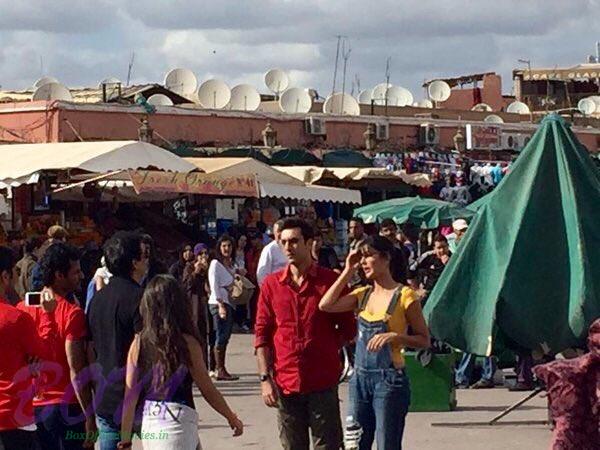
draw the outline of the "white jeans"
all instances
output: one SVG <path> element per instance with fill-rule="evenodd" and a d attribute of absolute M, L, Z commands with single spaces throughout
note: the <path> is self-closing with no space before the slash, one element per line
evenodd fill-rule
<path fill-rule="evenodd" d="M 144 407 L 142 422 L 141 433 L 142 444 L 144 449 L 153 450 L 167 450 L 171 449 L 184 450 L 201 450 L 201 446 L 198 433 L 198 413 L 193 409 L 187 406 L 177 403 L 154 401 L 146 401 Z"/>

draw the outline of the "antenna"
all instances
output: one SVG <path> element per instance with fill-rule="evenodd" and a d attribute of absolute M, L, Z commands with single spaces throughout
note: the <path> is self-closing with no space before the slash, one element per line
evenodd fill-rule
<path fill-rule="evenodd" d="M 360 106 L 356 99 L 350 95 L 345 93 L 337 93 L 328 97 L 323 104 L 323 112 L 326 113 L 340 115 L 360 115 Z"/>
<path fill-rule="evenodd" d="M 35 90 L 45 84 L 52 83 L 58 83 L 58 80 L 55 78 L 50 76 L 46 76 L 40 78 L 34 83 L 33 88 Z"/>
<path fill-rule="evenodd" d="M 41 100 L 49 101 L 58 100 L 69 101 L 73 100 L 71 94 L 68 88 L 63 85 L 59 83 L 52 82 L 52 83 L 43 84 L 35 90 L 32 97 L 31 101 L 43 101 Z"/>
<path fill-rule="evenodd" d="M 491 106 L 485 103 L 478 103 L 471 108 L 472 111 L 487 112 L 492 112 L 493 110 Z"/>
<path fill-rule="evenodd" d="M 515 101 L 508 105 L 508 106 L 506 110 L 508 113 L 521 114 L 529 114 L 530 110 L 528 106 L 524 103 L 519 101 Z"/>
<path fill-rule="evenodd" d="M 385 86 L 386 84 L 385 99 L 385 105 L 386 109 L 385 111 L 385 115 L 387 115 L 388 95 L 388 91 L 391 86 L 389 82 L 390 78 L 390 74 L 391 56 L 387 58 L 386 63 L 386 74 L 385 72 L 386 77 Z"/>
<path fill-rule="evenodd" d="M 347 40 L 345 37 L 342 44 L 342 56 L 344 60 L 343 69 L 342 94 L 343 93 L 345 94 L 346 72 L 348 59 L 349 59 L 351 51 L 351 48 L 348 44 L 348 49 L 346 52 L 346 46 Z M 346 96 L 342 96 L 341 100 L 342 102 L 341 108 L 342 112 L 344 107 L 343 103 Z"/>
<path fill-rule="evenodd" d="M 159 93 L 158 94 L 154 94 L 150 96 L 147 100 L 147 103 L 152 105 L 155 106 L 173 106 L 173 103 L 171 99 L 167 96 L 163 94 Z"/>
<path fill-rule="evenodd" d="M 232 88 L 230 102 L 229 100 L 230 109 L 234 110 L 251 111 L 257 110 L 260 105 L 260 95 L 254 87 L 248 84 L 241 84 Z"/>
<path fill-rule="evenodd" d="M 333 81 L 332 90 L 332 95 L 335 91 L 338 66 L 339 59 L 340 47 L 341 40 L 343 36 L 339 35 L 337 35 L 337 45 L 335 62 L 334 67 Z"/>
<path fill-rule="evenodd" d="M 305 90 L 301 88 L 295 87 L 287 90 L 282 94 L 279 100 L 279 105 L 282 110 L 287 113 L 306 113 L 310 111 L 312 107 L 312 99 L 309 93 Z"/>
<path fill-rule="evenodd" d="M 277 98 L 286 90 L 289 84 L 289 77 L 283 70 L 276 68 L 268 70 L 264 77 L 265 84 L 269 90 L 275 94 Z"/>
<path fill-rule="evenodd" d="M 403 106 L 412 105 L 414 99 L 412 93 L 406 89 L 402 87 L 392 86 L 387 89 L 387 104 L 391 106 L 397 106 L 401 107 Z"/>
<path fill-rule="evenodd" d="M 44 56 L 40 55 L 40 77 L 42 77 L 44 73 L 44 70 L 43 57 Z"/>
<path fill-rule="evenodd" d="M 495 114 L 492 114 L 485 117 L 484 122 L 489 123 L 499 124 L 504 123 L 504 120 L 499 116 Z"/>
<path fill-rule="evenodd" d="M 135 59 L 135 52 L 133 51 L 131 55 L 130 62 L 129 62 L 127 75 L 126 86 L 128 86 L 131 84 L 130 83 L 132 72 L 133 67 Z"/>
<path fill-rule="evenodd" d="M 385 105 L 385 100 L 387 95 L 388 89 L 392 86 L 387 83 L 380 83 L 373 88 L 372 93 L 372 99 L 376 105 Z"/>
<path fill-rule="evenodd" d="M 437 103 L 445 101 L 450 97 L 451 93 L 451 89 L 449 85 L 445 81 L 441 80 L 436 80 L 429 84 L 428 89 L 428 94 L 431 99 L 435 102 L 435 106 L 437 107 Z"/>
<path fill-rule="evenodd" d="M 191 70 L 184 68 L 177 68 L 171 70 L 166 74 L 164 82 L 165 87 L 181 96 L 186 97 L 193 95 L 198 88 L 198 82 L 196 77 Z"/>
<path fill-rule="evenodd" d="M 203 82 L 198 91 L 198 99 L 201 106 L 205 108 L 220 109 L 224 108 L 229 102 L 231 98 L 231 92 L 226 83 L 218 79 L 211 79 Z"/>
<path fill-rule="evenodd" d="M 363 104 L 370 105 L 372 100 L 373 100 L 373 89 L 366 89 L 362 91 L 361 91 L 358 96 L 358 100 L 359 104 Z"/>

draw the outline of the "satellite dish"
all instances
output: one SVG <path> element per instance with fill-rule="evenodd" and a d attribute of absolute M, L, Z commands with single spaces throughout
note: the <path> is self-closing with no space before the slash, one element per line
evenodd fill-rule
<path fill-rule="evenodd" d="M 198 98 L 199 102 L 204 108 L 221 109 L 225 107 L 229 102 L 231 98 L 231 92 L 226 83 L 218 79 L 213 79 L 203 82 L 198 91 Z"/>
<path fill-rule="evenodd" d="M 392 86 L 391 84 L 387 83 L 382 83 L 377 85 L 373 88 L 372 99 L 376 105 L 385 105 L 386 95 L 388 91 Z"/>
<path fill-rule="evenodd" d="M 587 115 L 591 115 L 595 113 L 597 109 L 597 105 L 595 101 L 591 98 L 587 97 L 589 98 L 584 98 L 579 101 L 577 107 L 577 108 L 582 114 Z"/>
<path fill-rule="evenodd" d="M 373 89 L 365 89 L 360 92 L 358 96 L 358 100 L 359 104 L 366 104 L 370 105 L 373 98 Z"/>
<path fill-rule="evenodd" d="M 471 111 L 488 112 L 492 112 L 493 110 L 491 106 L 485 103 L 479 103 L 472 107 Z"/>
<path fill-rule="evenodd" d="M 229 108 L 234 110 L 251 111 L 255 111 L 260 105 L 261 100 L 259 94 L 255 88 L 248 84 L 241 84 L 232 88 L 231 93 L 231 97 L 229 103 Z"/>
<path fill-rule="evenodd" d="M 58 80 L 55 78 L 50 76 L 47 76 L 40 78 L 34 83 L 33 88 L 35 90 L 41 86 L 45 84 L 54 83 L 58 83 Z"/>
<path fill-rule="evenodd" d="M 499 124 L 504 123 L 504 120 L 500 116 L 493 114 L 492 114 L 485 117 L 484 122 L 488 123 L 492 123 Z"/>
<path fill-rule="evenodd" d="M 428 94 L 431 99 L 436 102 L 441 102 L 446 101 L 450 97 L 451 93 L 451 89 L 449 85 L 445 81 L 441 80 L 437 80 L 429 84 L 428 89 Z"/>
<path fill-rule="evenodd" d="M 197 78 L 191 70 L 182 68 L 176 68 L 168 72 L 165 77 L 164 84 L 166 88 L 178 94 L 185 97 L 192 94 L 197 90 L 198 84 Z"/>
<path fill-rule="evenodd" d="M 287 113 L 306 113 L 310 111 L 312 107 L 312 99 L 308 92 L 301 88 L 291 88 L 284 91 L 279 100 L 279 105 L 282 110 Z"/>
<path fill-rule="evenodd" d="M 323 112 L 326 113 L 340 115 L 360 115 L 360 107 L 358 101 L 350 95 L 345 93 L 335 93 L 326 99 L 323 105 Z"/>
<path fill-rule="evenodd" d="M 524 103 L 519 101 L 515 101 L 508 105 L 507 110 L 505 110 L 509 113 L 524 114 L 529 114 L 530 110 L 528 106 Z"/>
<path fill-rule="evenodd" d="M 275 68 L 270 70 L 265 74 L 264 78 L 265 84 L 267 88 L 278 96 L 287 89 L 289 84 L 289 80 L 288 75 L 284 71 L 280 69 Z"/>
<path fill-rule="evenodd" d="M 396 86 L 391 86 L 388 90 L 387 94 L 388 98 L 387 104 L 391 106 L 401 106 L 399 107 L 410 105 L 413 103 L 413 96 L 411 92 L 404 88 Z"/>
<path fill-rule="evenodd" d="M 72 101 L 72 97 L 70 92 L 68 88 L 63 85 L 59 83 L 52 82 L 52 83 L 43 84 L 35 90 L 32 97 L 32 101 L 38 101 L 42 100 L 49 101 L 55 100 Z"/>
<path fill-rule="evenodd" d="M 157 93 L 159 94 L 154 94 L 150 96 L 147 100 L 147 104 L 148 103 L 154 106 L 173 106 L 173 103 L 171 99 L 167 96 L 163 94 Z"/>
<path fill-rule="evenodd" d="M 434 106 L 433 102 L 432 101 L 428 99 L 423 99 L 425 100 L 421 100 L 418 104 L 419 107 L 424 108 L 433 108 Z"/>

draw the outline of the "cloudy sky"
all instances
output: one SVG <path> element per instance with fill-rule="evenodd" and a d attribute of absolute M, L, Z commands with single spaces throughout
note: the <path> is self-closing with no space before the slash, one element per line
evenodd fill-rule
<path fill-rule="evenodd" d="M 359 77 L 361 89 L 384 81 L 386 58 L 391 57 L 391 82 L 411 89 L 417 99 L 423 96 L 421 85 L 424 79 L 494 70 L 502 75 L 504 93 L 511 92 L 510 74 L 513 68 L 522 66 L 517 59 L 530 59 L 534 68 L 578 64 L 595 51 L 595 41 L 600 39 L 600 0 L 328 0 L 222 0 L 216 1 L 162 0 L 0 0 L 0 85 L 2 89 L 28 88 L 41 74 L 54 76 L 69 86 L 91 86 L 110 75 L 125 80 L 131 53 L 136 52 L 131 82 L 161 82 L 169 68 L 184 67 L 192 69 L 201 81 L 213 77 L 222 78 L 231 86 L 241 82 L 252 83 L 264 92 L 263 73 L 271 67 L 281 67 L 289 72 L 293 85 L 316 88 L 322 96 L 331 92 L 337 35 L 345 35 L 351 50 L 348 61 L 346 90 L 350 92 L 354 78 Z M 341 90 L 341 62 L 338 85 Z"/>

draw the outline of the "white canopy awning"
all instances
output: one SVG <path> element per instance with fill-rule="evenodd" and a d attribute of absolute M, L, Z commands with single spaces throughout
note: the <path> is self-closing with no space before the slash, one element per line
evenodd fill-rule
<path fill-rule="evenodd" d="M 196 166 L 185 160 L 162 148 L 149 143 L 134 141 L 101 141 L 94 142 L 53 143 L 33 144 L 0 145 L 0 181 L 7 185 L 12 185 L 16 182 L 22 184 L 33 175 L 43 170 L 58 170 L 77 169 L 94 173 L 105 173 L 119 170 L 153 168 L 166 171 L 188 172 L 196 170 Z"/>
<path fill-rule="evenodd" d="M 259 182 L 260 194 L 261 197 L 270 197 L 294 199 L 300 200 L 321 201 L 328 201 L 340 203 L 362 204 L 361 191 L 355 190 L 312 185 L 308 186 L 304 185 L 300 186 L 263 182 Z"/>

